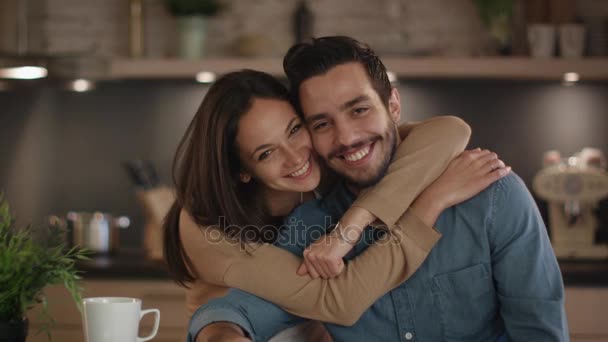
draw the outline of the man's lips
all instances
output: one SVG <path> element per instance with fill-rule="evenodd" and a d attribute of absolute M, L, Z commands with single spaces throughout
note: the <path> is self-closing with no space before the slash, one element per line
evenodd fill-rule
<path fill-rule="evenodd" d="M 368 144 L 357 149 L 350 149 L 347 153 L 343 153 L 337 156 L 342 162 L 350 166 L 359 166 L 366 163 L 370 159 L 372 154 L 373 154 L 373 150 L 375 146 L 375 141 Z"/>

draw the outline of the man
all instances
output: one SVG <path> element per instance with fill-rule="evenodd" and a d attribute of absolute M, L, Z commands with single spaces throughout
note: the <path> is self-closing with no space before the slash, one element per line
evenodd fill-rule
<path fill-rule="evenodd" d="M 367 310 L 355 324 L 349 327 L 325 324 L 335 341 L 435 341 L 450 340 L 473 341 L 493 341 L 503 339 L 529 341 L 568 341 L 568 334 L 564 306 L 564 289 L 559 269 L 540 216 L 529 193 L 520 179 L 511 173 L 470 200 L 445 210 L 436 222 L 436 227 L 443 236 L 421 267 L 408 281 L 382 297 Z M 398 143 L 396 128 L 400 115 L 399 93 L 389 83 L 384 66 L 371 49 L 355 40 L 345 37 L 326 37 L 292 47 L 283 62 L 299 110 L 305 118 L 318 154 L 344 180 L 321 200 L 306 203 L 292 213 L 288 222 L 303 222 L 303 229 L 322 220 L 323 215 L 331 216 L 335 222 L 353 202 L 358 191 L 378 181 L 384 175 Z M 228 340 L 266 340 L 280 330 L 304 321 L 268 302 L 238 290 L 232 290 L 227 296 L 210 301 L 194 315 L 190 324 L 190 338 L 202 341 L 212 337 Z M 278 245 L 300 255 L 309 241 L 297 246 L 279 240 Z M 355 255 L 367 247 L 361 240 L 355 248 Z"/>

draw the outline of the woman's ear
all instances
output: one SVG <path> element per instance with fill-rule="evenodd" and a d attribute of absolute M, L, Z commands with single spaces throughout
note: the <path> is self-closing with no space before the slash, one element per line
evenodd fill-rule
<path fill-rule="evenodd" d="M 249 183 L 251 180 L 251 175 L 249 173 L 242 171 L 241 170 L 240 177 L 240 181 L 243 183 Z"/>
<path fill-rule="evenodd" d="M 400 122 L 401 114 L 401 105 L 399 92 L 398 92 L 397 88 L 392 88 L 388 103 L 389 114 L 394 123 L 398 123 Z"/>

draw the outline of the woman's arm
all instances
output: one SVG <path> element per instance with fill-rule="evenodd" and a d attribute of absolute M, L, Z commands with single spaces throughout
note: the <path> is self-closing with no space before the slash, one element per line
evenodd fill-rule
<path fill-rule="evenodd" d="M 366 226 L 379 219 L 382 226 L 392 227 L 400 216 L 407 210 L 418 195 L 442 174 L 452 160 L 463 151 L 469 141 L 471 130 L 468 124 L 458 117 L 452 116 L 440 116 L 416 123 L 401 125 L 399 129 L 399 135 L 403 139 L 399 145 L 385 176 L 374 186 L 362 191 L 350 209 L 346 211 L 340 221 L 340 225 L 333 235 L 339 237 L 344 241 L 357 241 Z M 326 278 L 337 275 L 342 269 L 342 257 L 350 251 L 349 244 L 329 241 L 329 235 L 309 247 L 304 254 L 304 261 L 297 272 L 301 275 L 308 273 L 312 276 Z M 440 202 L 433 207 L 425 206 L 423 218 L 429 217 L 429 220 L 423 220 L 429 227 L 435 223 L 433 217 L 438 216 L 444 206 Z"/>
<path fill-rule="evenodd" d="M 192 271 L 196 277 L 206 282 L 218 285 L 239 288 L 281 306 L 288 311 L 298 316 L 345 325 L 353 324 L 367 308 L 381 296 L 406 280 L 417 270 L 441 235 L 421 220 L 409 209 L 382 239 L 387 240 L 375 243 L 359 256 L 348 264 L 338 277 L 325 279 L 298 276 L 295 271 L 302 260 L 295 255 L 273 245 L 259 244 L 244 249 L 239 243 L 225 239 L 217 229 L 200 229 L 186 213 L 180 216 L 180 234 L 186 255 L 190 257 Z M 485 160 L 480 152 L 471 152 L 451 162 L 444 175 L 434 182 L 411 207 L 419 214 L 428 211 L 423 203 L 433 203 L 435 199 L 450 195 L 452 200 L 461 201 L 469 198 L 499 177 L 497 171 L 488 171 L 494 169 L 495 159 Z"/>
<path fill-rule="evenodd" d="M 370 212 L 376 218 L 390 228 L 412 203 L 419 194 L 441 175 L 451 161 L 464 150 L 469 141 L 471 130 L 468 124 L 458 117 L 452 116 L 440 116 L 416 123 L 401 125 L 398 131 L 403 140 L 396 151 L 394 158 L 385 175 L 376 185 L 361 192 L 352 206 L 362 208 Z M 345 215 L 349 214 L 348 210 Z"/>
<path fill-rule="evenodd" d="M 370 247 L 356 259 L 350 262 L 338 277 L 326 280 L 297 275 L 296 270 L 301 262 L 301 258 L 276 246 L 265 244 L 243 247 L 239 244 L 221 237 L 216 229 L 213 234 L 207 229 L 198 227 L 186 213 L 180 216 L 180 232 L 184 249 L 191 261 L 194 275 L 201 280 L 213 284 L 237 288 L 248 292 L 281 306 L 289 312 L 302 317 L 344 325 L 352 325 L 368 307 L 381 296 L 406 280 L 422 263 L 441 235 L 425 225 L 414 215 L 407 212 L 399 221 L 407 230 L 395 229 L 383 237 L 384 241 L 380 241 Z"/>

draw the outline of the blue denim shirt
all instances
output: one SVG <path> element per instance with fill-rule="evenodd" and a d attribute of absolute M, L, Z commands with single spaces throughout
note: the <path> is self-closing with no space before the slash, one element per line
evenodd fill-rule
<path fill-rule="evenodd" d="M 444 211 L 435 226 L 443 235 L 423 264 L 408 281 L 383 296 L 369 308 L 353 326 L 348 327 L 331 324 L 325 324 L 335 341 L 492 341 L 501 340 L 526 341 L 568 341 L 568 331 L 564 305 L 564 290 L 561 274 L 550 244 L 545 227 L 531 196 L 520 178 L 513 174 L 500 180 L 472 199 Z M 256 341 L 265 341 L 281 330 L 299 323 L 303 320 L 260 298 L 238 290 L 232 290 L 225 297 L 212 300 L 197 311 L 191 320 L 189 328 L 189 341 L 205 326 L 213 322 L 226 321 L 238 324 Z M 324 232 L 330 222 L 325 217 L 329 215 L 337 221 L 354 200 L 344 185 L 340 185 L 323 199 L 308 202 L 293 211 L 287 222 L 292 223 L 278 241 L 278 245 L 300 256 L 305 248 L 320 231 Z M 351 258 L 362 252 L 373 240 L 374 233 L 367 235 L 346 258 Z M 294 234 L 301 234 L 306 239 L 293 239 Z"/>

